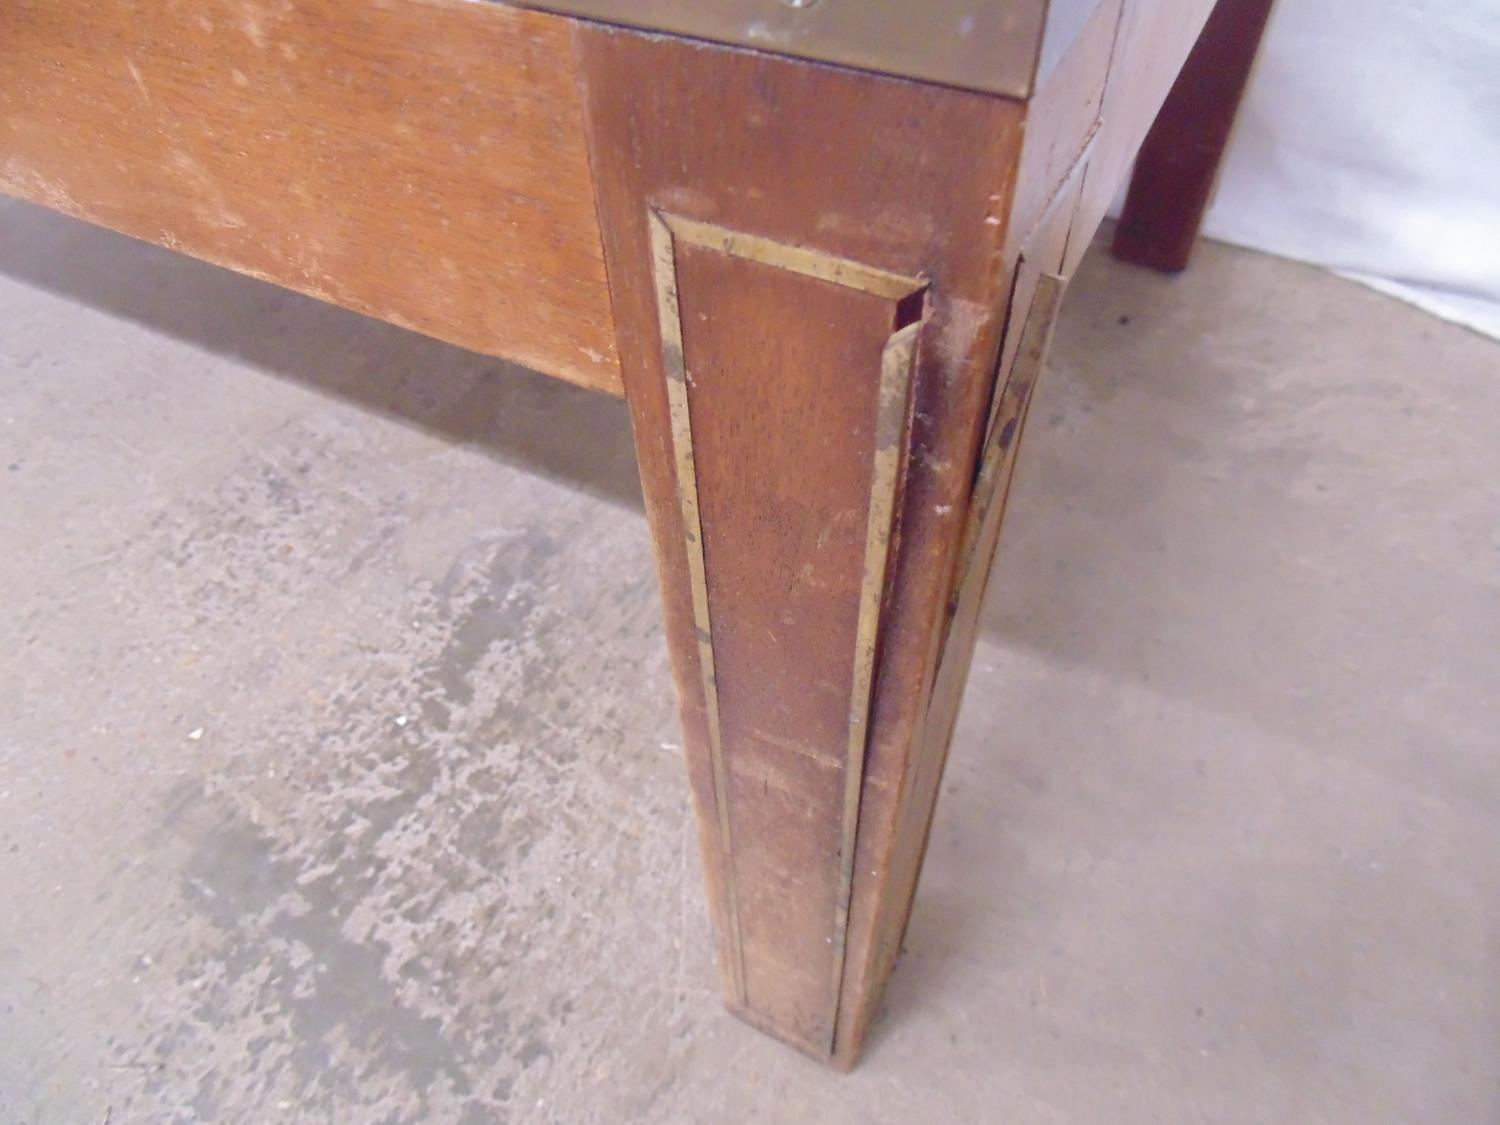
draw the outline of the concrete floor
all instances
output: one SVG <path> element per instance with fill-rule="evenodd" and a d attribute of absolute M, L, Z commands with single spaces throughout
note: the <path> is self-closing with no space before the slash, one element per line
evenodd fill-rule
<path fill-rule="evenodd" d="M 907 950 L 866 1062 L 848 1078 L 826 1072 L 723 1015 L 715 997 L 647 537 L 623 405 L 19 204 L 0 207 L 0 1122 L 334 1122 L 1480 1122 L 1500 1118 L 1500 346 L 1309 268 L 1209 244 L 1179 281 L 1091 257 L 1076 282 L 1033 424 Z"/>

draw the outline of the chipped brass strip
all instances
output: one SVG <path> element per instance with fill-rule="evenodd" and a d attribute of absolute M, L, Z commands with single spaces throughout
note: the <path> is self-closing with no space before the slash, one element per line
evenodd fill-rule
<path fill-rule="evenodd" d="M 697 493 L 688 390 L 676 277 L 675 241 L 821 280 L 897 302 L 924 290 L 926 281 L 796 246 L 653 210 L 648 217 L 680 509 L 685 535 L 695 625 L 705 701 L 718 830 L 725 861 L 725 884 L 730 918 L 734 984 L 737 1004 L 749 1013 L 728 804 L 728 778 L 722 742 L 702 530 Z M 862 789 L 882 606 L 919 322 L 900 327 L 889 337 L 882 352 L 875 440 L 847 731 L 844 792 L 840 831 L 839 882 L 835 906 L 827 1054 L 833 1055 L 842 990 Z"/>
<path fill-rule="evenodd" d="M 1009 489 L 1000 487 L 1007 476 L 1005 469 L 1013 461 L 1034 389 L 1043 369 L 1066 281 L 1057 275 L 1041 272 L 1023 326 L 1019 347 L 1004 389 L 997 398 L 962 537 L 951 603 L 968 584 L 982 531 L 997 500 L 1002 501 Z"/>
<path fill-rule="evenodd" d="M 878 409 L 875 438 L 849 716 L 839 886 L 836 902 L 832 978 L 833 1019 L 830 1026 L 829 1054 L 833 1054 L 841 999 L 859 815 L 880 621 L 914 357 L 920 321 L 901 328 L 891 335 L 882 351 Z"/>
<path fill-rule="evenodd" d="M 660 218 L 677 238 L 688 244 L 793 272 L 896 301 L 907 298 L 923 286 L 921 280 L 805 248 L 733 231 L 712 224 L 661 213 Z"/>
<path fill-rule="evenodd" d="M 662 217 L 653 211 L 649 216 L 651 246 L 681 521 L 683 526 L 704 699 L 718 830 L 724 860 L 723 873 L 729 919 L 732 971 L 737 1004 L 747 1006 L 744 955 L 734 870 L 731 827 L 728 812 L 727 773 L 723 754 L 701 526 L 683 350 L 672 232 Z"/>

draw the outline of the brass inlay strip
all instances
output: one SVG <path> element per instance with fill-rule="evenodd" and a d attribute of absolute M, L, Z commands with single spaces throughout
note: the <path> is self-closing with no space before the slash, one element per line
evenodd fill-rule
<path fill-rule="evenodd" d="M 1041 273 L 1023 325 L 1019 346 L 1004 388 L 997 397 L 962 536 L 951 605 L 969 581 L 983 528 L 997 501 L 1003 504 L 1008 491 L 1008 468 L 1013 462 L 1035 386 L 1043 370 L 1066 281 L 1057 275 Z"/>
<path fill-rule="evenodd" d="M 722 747 L 713 650 L 687 388 L 672 234 L 663 218 L 653 211 L 649 216 L 651 244 L 680 511 L 684 532 L 701 677 L 703 686 L 715 804 L 721 848 L 724 857 L 723 872 L 729 918 L 732 971 L 736 1003 L 747 1006 L 743 948 L 734 871 L 731 827 L 728 813 L 727 778 Z"/>
<path fill-rule="evenodd" d="M 849 715 L 839 885 L 836 901 L 832 977 L 833 1019 L 830 1026 L 829 1054 L 833 1053 L 841 995 L 852 890 L 859 815 L 881 611 L 903 445 L 912 371 L 920 322 L 912 323 L 894 332 L 883 349 L 876 428 Z"/>
<path fill-rule="evenodd" d="M 923 290 L 926 282 L 849 260 L 653 210 L 648 218 L 674 457 L 706 711 L 716 814 L 724 867 L 736 1001 L 749 1012 L 728 803 L 728 776 L 722 742 L 702 530 L 697 491 L 688 390 L 676 277 L 675 240 L 875 295 L 897 303 Z M 831 1005 L 827 1051 L 832 1055 L 841 997 L 860 808 L 881 613 L 917 338 L 921 326 L 919 321 L 897 329 L 887 341 L 882 354 L 866 536 L 851 687 L 840 837 L 840 868 L 832 943 Z"/>
<path fill-rule="evenodd" d="M 672 215 L 657 214 L 674 235 L 687 244 L 718 251 L 730 256 L 749 260 L 897 301 L 908 297 L 924 286 L 920 280 L 805 248 L 733 231 L 711 224 Z"/>

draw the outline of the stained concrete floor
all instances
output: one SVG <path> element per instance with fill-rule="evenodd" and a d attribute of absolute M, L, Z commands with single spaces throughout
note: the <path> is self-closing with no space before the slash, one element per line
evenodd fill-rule
<path fill-rule="evenodd" d="M 0 211 L 0 1121 L 20 1123 L 225 1122 L 1480 1122 L 1500 1119 L 1500 346 L 1309 268 L 1210 244 L 1175 282 L 1092 256 L 1077 279 L 1039 400 L 905 957 L 865 1064 L 848 1078 L 826 1072 L 731 1021 L 716 1004 L 647 537 L 621 404 L 15 203 Z"/>

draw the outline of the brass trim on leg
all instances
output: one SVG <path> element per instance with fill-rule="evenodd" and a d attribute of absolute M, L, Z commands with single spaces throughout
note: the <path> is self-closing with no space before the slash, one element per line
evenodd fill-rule
<path fill-rule="evenodd" d="M 796 273 L 896 301 L 905 299 L 924 287 L 923 281 L 858 262 L 798 246 L 730 230 L 716 225 L 654 211 L 653 217 L 665 225 L 675 238 L 687 244 Z"/>
<path fill-rule="evenodd" d="M 893 332 L 883 349 L 875 441 L 849 715 L 839 890 L 836 902 L 831 990 L 833 1007 L 828 1050 L 833 1055 L 841 999 L 859 815 L 880 620 L 899 471 L 901 466 L 910 385 L 920 321 Z"/>
<path fill-rule="evenodd" d="M 680 511 L 683 524 L 701 676 L 704 693 L 715 805 L 721 849 L 724 856 L 724 878 L 729 918 L 732 971 L 736 1003 L 747 1007 L 743 947 L 733 864 L 732 834 L 728 811 L 727 776 L 722 749 L 718 701 L 702 539 L 677 289 L 672 231 L 659 213 L 649 214 L 651 244 Z"/>
<path fill-rule="evenodd" d="M 1041 272 L 1022 329 L 1018 349 L 1008 380 L 996 397 L 961 541 L 950 605 L 954 604 L 968 583 L 983 528 L 997 502 L 1003 506 L 1008 491 L 1006 467 L 1013 461 L 1034 390 L 1044 367 L 1066 282 L 1061 276 Z"/>
<path fill-rule="evenodd" d="M 688 389 L 691 379 L 685 365 L 674 250 L 677 241 L 860 291 L 898 303 L 924 290 L 925 281 L 808 249 L 653 210 L 648 219 L 680 512 L 683 524 L 701 676 L 704 692 L 718 834 L 723 855 L 735 999 L 740 1007 L 753 1013 L 746 994 L 744 954 L 734 869 L 731 821 L 728 806 L 728 774 L 723 749 Z M 839 857 L 839 878 L 833 923 L 827 1054 L 833 1056 L 842 991 L 864 770 L 883 597 L 920 321 L 896 328 L 883 347 L 857 628 L 852 670 Z"/>

